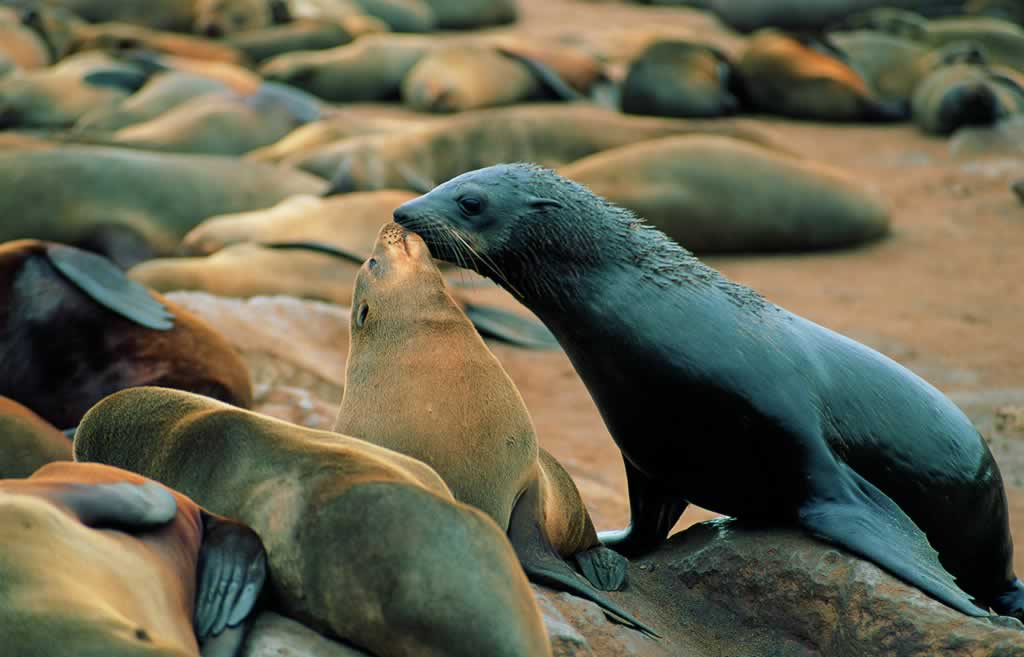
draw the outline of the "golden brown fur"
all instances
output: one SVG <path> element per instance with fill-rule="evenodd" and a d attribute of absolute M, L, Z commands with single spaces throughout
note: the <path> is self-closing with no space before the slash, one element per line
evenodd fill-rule
<path fill-rule="evenodd" d="M 172 523 L 140 534 L 88 527 L 61 500 L 62 490 L 82 485 L 145 482 L 143 477 L 107 466 L 78 463 L 52 463 L 26 480 L 0 481 L 0 520 L 5 542 L 0 554 L 0 625 L 4 654 L 31 657 L 198 657 L 199 651 L 192 625 L 198 556 L 203 534 L 199 507 L 183 495 L 174 494 L 178 509 Z"/>
<path fill-rule="evenodd" d="M 545 509 L 544 530 L 556 551 L 565 558 L 599 545 L 587 512 L 567 475 L 553 458 L 540 459 L 534 426 L 518 390 L 449 293 L 422 239 L 392 223 L 382 228 L 373 255 L 358 273 L 352 308 L 351 339 L 344 395 L 334 431 L 358 437 L 424 461 L 442 476 L 458 500 L 479 508 L 507 530 L 512 512 L 521 495 L 539 479 Z"/>
<path fill-rule="evenodd" d="M 110 396 L 90 411 L 76 434 L 76 459 L 114 464 L 150 476 L 185 493 L 208 508 L 251 525 L 267 545 L 270 578 L 284 612 L 303 623 L 383 657 L 434 655 L 544 656 L 550 654 L 539 612 L 512 550 L 494 523 L 480 512 L 453 501 L 443 481 L 428 466 L 397 453 L 344 435 L 307 429 L 182 392 L 153 388 L 136 388 Z M 151 438 L 154 434 L 162 437 L 159 446 Z"/>
<path fill-rule="evenodd" d="M 238 50 L 224 43 L 201 37 L 149 29 L 126 23 L 111 22 L 85 25 L 77 30 L 72 51 L 79 52 L 97 50 L 115 54 L 127 51 L 138 50 L 161 53 L 208 61 L 213 61 L 241 65 L 247 63 L 247 58 Z"/>
<path fill-rule="evenodd" d="M 24 406 L 6 397 L 0 397 L 0 479 L 26 478 L 45 464 L 55 461 L 72 461 L 72 447 L 70 439 L 55 427 Z"/>

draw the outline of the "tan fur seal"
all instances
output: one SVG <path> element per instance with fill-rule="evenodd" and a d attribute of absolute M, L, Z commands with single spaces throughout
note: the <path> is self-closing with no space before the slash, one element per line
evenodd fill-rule
<path fill-rule="evenodd" d="M 111 393 L 129 386 L 159 385 L 190 390 L 248 408 L 253 402 L 248 368 L 226 339 L 198 318 L 126 278 L 108 259 L 64 245 L 25 240 L 0 245 L 0 323 L 6 330 L 0 337 L 0 393 L 25 405 L 51 423 L 62 428 L 73 427 L 94 403 Z"/>
<path fill-rule="evenodd" d="M 343 110 L 338 110 L 333 114 L 318 121 L 297 128 L 277 142 L 246 154 L 245 159 L 276 163 L 287 161 L 296 161 L 325 145 L 346 139 L 374 134 L 396 133 L 423 125 L 424 121 L 402 118 L 355 116 Z"/>
<path fill-rule="evenodd" d="M 181 244 L 181 252 L 190 255 L 208 255 L 239 242 L 314 242 L 330 245 L 356 254 L 361 264 L 371 253 L 382 225 L 389 222 L 390 213 L 397 206 L 415 197 L 414 193 L 403 190 L 381 190 L 377 191 L 331 196 L 323 198 L 309 195 L 292 196 L 269 208 L 239 213 L 214 216 L 204 221 L 185 236 Z"/>
<path fill-rule="evenodd" d="M 0 480 L 0 525 L 6 540 L 0 550 L 0 631 L 4 639 L 4 653 L 24 657 L 208 657 L 235 657 L 244 639 L 250 615 L 265 581 L 266 559 L 260 540 L 252 530 L 225 518 L 209 514 L 185 496 L 135 474 L 96 463 L 52 463 L 25 480 Z"/>
<path fill-rule="evenodd" d="M 675 117 L 711 117 L 732 114 L 739 110 L 738 83 L 731 60 L 721 51 L 716 48 L 686 41 L 664 40 L 651 44 L 630 66 L 621 90 L 621 108 L 626 113 Z"/>
<path fill-rule="evenodd" d="M 71 441 L 68 436 L 23 405 L 9 398 L 0 396 L 0 480 L 27 477 L 44 465 L 56 461 L 69 461 L 73 459 Z"/>
<path fill-rule="evenodd" d="M 381 657 L 453 656 L 542 657 L 551 655 L 540 614 L 527 581 L 506 538 L 489 517 L 471 507 L 455 502 L 441 478 L 423 463 L 366 442 L 338 434 L 308 429 L 191 394 L 157 388 L 136 388 L 112 395 L 92 408 L 76 432 L 75 459 L 107 463 L 135 471 L 181 491 L 209 509 L 248 524 L 260 535 L 267 549 L 270 581 L 282 613 Z"/>
<path fill-rule="evenodd" d="M 279 25 L 275 25 L 256 30 L 249 30 L 230 35 L 224 41 L 241 52 L 252 62 L 259 63 L 276 56 L 295 51 L 314 51 L 338 47 L 351 42 L 358 34 L 341 21 L 326 19 L 314 19 L 310 18 Z"/>
<path fill-rule="evenodd" d="M 295 163 L 302 169 L 334 180 L 333 191 L 338 192 L 392 188 L 420 191 L 434 183 L 447 180 L 465 171 L 495 162 L 518 161 L 542 162 L 550 166 L 560 166 L 596 152 L 639 141 L 677 134 L 720 134 L 767 143 L 774 141 L 761 131 L 740 122 L 689 121 L 648 117 L 627 116 L 587 104 L 539 104 L 468 112 L 412 130 L 390 135 L 377 135 L 347 140 L 321 148 Z"/>
<path fill-rule="evenodd" d="M 245 66 L 247 59 L 243 53 L 228 44 L 202 37 L 148 29 L 140 26 L 116 22 L 85 25 L 78 29 L 72 48 L 74 52 L 83 52 L 97 50 L 113 54 L 133 50 L 141 50 L 209 61 L 215 61 Z"/>
<path fill-rule="evenodd" d="M 831 121 L 899 120 L 907 117 L 906 103 L 900 99 L 895 102 L 879 97 L 856 71 L 835 56 L 805 46 L 796 39 L 773 29 L 764 29 L 752 35 L 737 63 L 737 68 L 743 80 L 745 90 L 751 104 L 756 109 L 789 117 Z"/>
<path fill-rule="evenodd" d="M 210 92 L 178 104 L 162 114 L 147 121 L 124 126 L 108 136 L 92 134 L 79 124 L 70 139 L 74 143 L 86 143 L 167 152 L 218 155 L 241 155 L 254 149 L 269 145 L 284 137 L 298 126 L 320 119 L 328 109 L 319 100 L 299 90 L 275 83 L 263 83 L 252 94 L 240 94 L 232 91 Z"/>
<path fill-rule="evenodd" d="M 947 135 L 966 125 L 992 125 L 1004 118 L 1024 112 L 1024 75 L 1008 68 L 964 63 L 939 68 L 921 82 L 913 97 L 913 120 L 924 133 Z"/>
<path fill-rule="evenodd" d="M 888 232 L 890 216 L 883 202 L 859 181 L 844 172 L 801 158 L 791 157 L 751 143 L 725 137 L 695 135 L 657 139 L 598 153 L 561 168 L 559 173 L 590 188 L 597 195 L 638 214 L 686 248 L 699 253 L 787 251 L 802 251 L 845 247 L 882 237 Z"/>
<path fill-rule="evenodd" d="M 24 25 L 20 19 L 17 12 L 10 8 L 0 7 L 0 52 L 17 70 L 31 70 L 44 68 L 53 63 L 54 59 L 47 44 L 36 31 Z"/>
<path fill-rule="evenodd" d="M 357 276 L 352 307 L 351 335 L 343 398 L 334 430 L 414 457 L 431 466 L 448 484 L 456 499 L 486 512 L 508 535 L 528 576 L 591 599 L 612 614 L 644 630 L 648 629 L 582 582 L 562 559 L 574 558 L 592 586 L 602 590 L 617 590 L 625 582 L 627 561 L 601 545 L 589 515 L 571 479 L 553 457 L 539 449 L 533 423 L 518 390 L 450 295 L 423 239 L 392 223 L 381 228 L 375 249 Z"/>
<path fill-rule="evenodd" d="M 0 226 L 0 241 L 33 238 L 86 246 L 109 256 L 121 266 L 129 266 L 148 257 L 173 253 L 182 237 L 193 227 L 209 216 L 270 206 L 294 194 L 318 194 L 325 188 L 323 181 L 303 173 L 276 166 L 221 157 L 152 153 L 100 147 L 69 146 L 58 149 L 0 150 L 0 216 L 6 217 Z"/>
<path fill-rule="evenodd" d="M 322 51 L 288 53 L 267 60 L 259 68 L 260 74 L 269 80 L 290 84 L 331 102 L 352 102 L 398 99 L 402 80 L 423 55 L 436 46 L 436 42 L 426 37 L 411 35 L 371 35 L 360 38 L 350 44 Z"/>
<path fill-rule="evenodd" d="M 131 65 L 117 62 L 99 53 L 84 53 L 64 60 L 55 66 L 0 78 L 0 128 L 26 127 L 41 128 L 58 128 L 70 126 L 86 113 L 101 108 L 111 108 L 129 95 L 130 90 L 116 86 L 91 82 L 89 76 L 104 73 L 139 75 Z"/>

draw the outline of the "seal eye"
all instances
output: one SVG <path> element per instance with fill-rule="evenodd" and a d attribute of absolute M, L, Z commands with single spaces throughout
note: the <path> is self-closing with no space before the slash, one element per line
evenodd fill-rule
<path fill-rule="evenodd" d="M 356 320 L 356 324 L 358 328 L 362 328 L 365 324 L 368 314 L 369 309 L 368 305 L 364 302 L 359 305 Z"/>
<path fill-rule="evenodd" d="M 458 200 L 458 204 L 463 213 L 468 216 L 475 216 L 481 214 L 484 204 L 479 198 L 471 196 L 467 196 Z"/>
<path fill-rule="evenodd" d="M 368 267 L 371 271 L 372 270 L 376 269 L 377 265 L 378 264 L 376 259 L 374 258 L 370 258 L 368 262 Z"/>

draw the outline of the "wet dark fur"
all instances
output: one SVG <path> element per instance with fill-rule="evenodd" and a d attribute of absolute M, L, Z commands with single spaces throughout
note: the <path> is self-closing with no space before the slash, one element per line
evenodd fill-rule
<path fill-rule="evenodd" d="M 969 603 L 960 588 L 1001 613 L 1024 617 L 1024 588 L 1012 572 L 1012 548 L 1003 483 L 994 459 L 972 423 L 939 391 L 883 355 L 768 302 L 753 290 L 733 283 L 641 220 L 552 172 L 530 165 L 502 165 L 464 174 L 395 210 L 395 222 L 422 234 L 436 257 L 473 267 L 515 293 L 556 335 L 590 392 L 623 455 L 629 483 L 632 520 L 630 530 L 601 535 L 609 546 L 629 554 L 643 554 L 660 544 L 689 502 L 724 514 L 782 525 L 797 525 L 869 559 L 949 605 L 974 616 L 982 613 Z M 459 206 L 467 196 L 484 198 L 484 210 L 475 217 Z M 942 567 L 957 576 L 958 590 Z"/>
<path fill-rule="evenodd" d="M 0 246 L 0 373 L 0 394 L 21 402 L 58 427 L 74 427 L 89 408 L 105 396 L 123 388 L 141 385 L 157 385 L 195 392 L 246 408 L 252 405 L 248 370 L 229 344 L 213 330 L 160 297 L 177 317 L 175 328 L 168 332 L 149 330 L 100 306 L 65 278 L 43 256 L 44 242 L 22 241 Z"/>

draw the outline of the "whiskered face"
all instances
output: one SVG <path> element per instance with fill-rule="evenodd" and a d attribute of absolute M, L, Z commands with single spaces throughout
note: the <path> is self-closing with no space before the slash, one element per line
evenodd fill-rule
<path fill-rule="evenodd" d="M 543 212 L 537 212 L 546 206 L 563 207 L 559 201 L 541 196 L 537 192 L 546 187 L 547 174 L 537 167 L 526 165 L 498 165 L 460 175 L 427 193 L 404 204 L 393 212 L 396 223 L 422 236 L 435 257 L 493 277 L 499 270 L 515 232 L 545 230 Z"/>
<path fill-rule="evenodd" d="M 426 304 L 434 303 L 438 294 L 447 296 L 444 280 L 425 243 L 419 236 L 394 223 L 390 223 L 381 228 L 371 256 L 361 267 L 356 278 L 352 309 L 351 323 L 354 336 L 370 328 L 377 323 L 406 318 L 416 318 Z M 454 302 L 449 300 L 449 305 L 454 306 Z"/>

